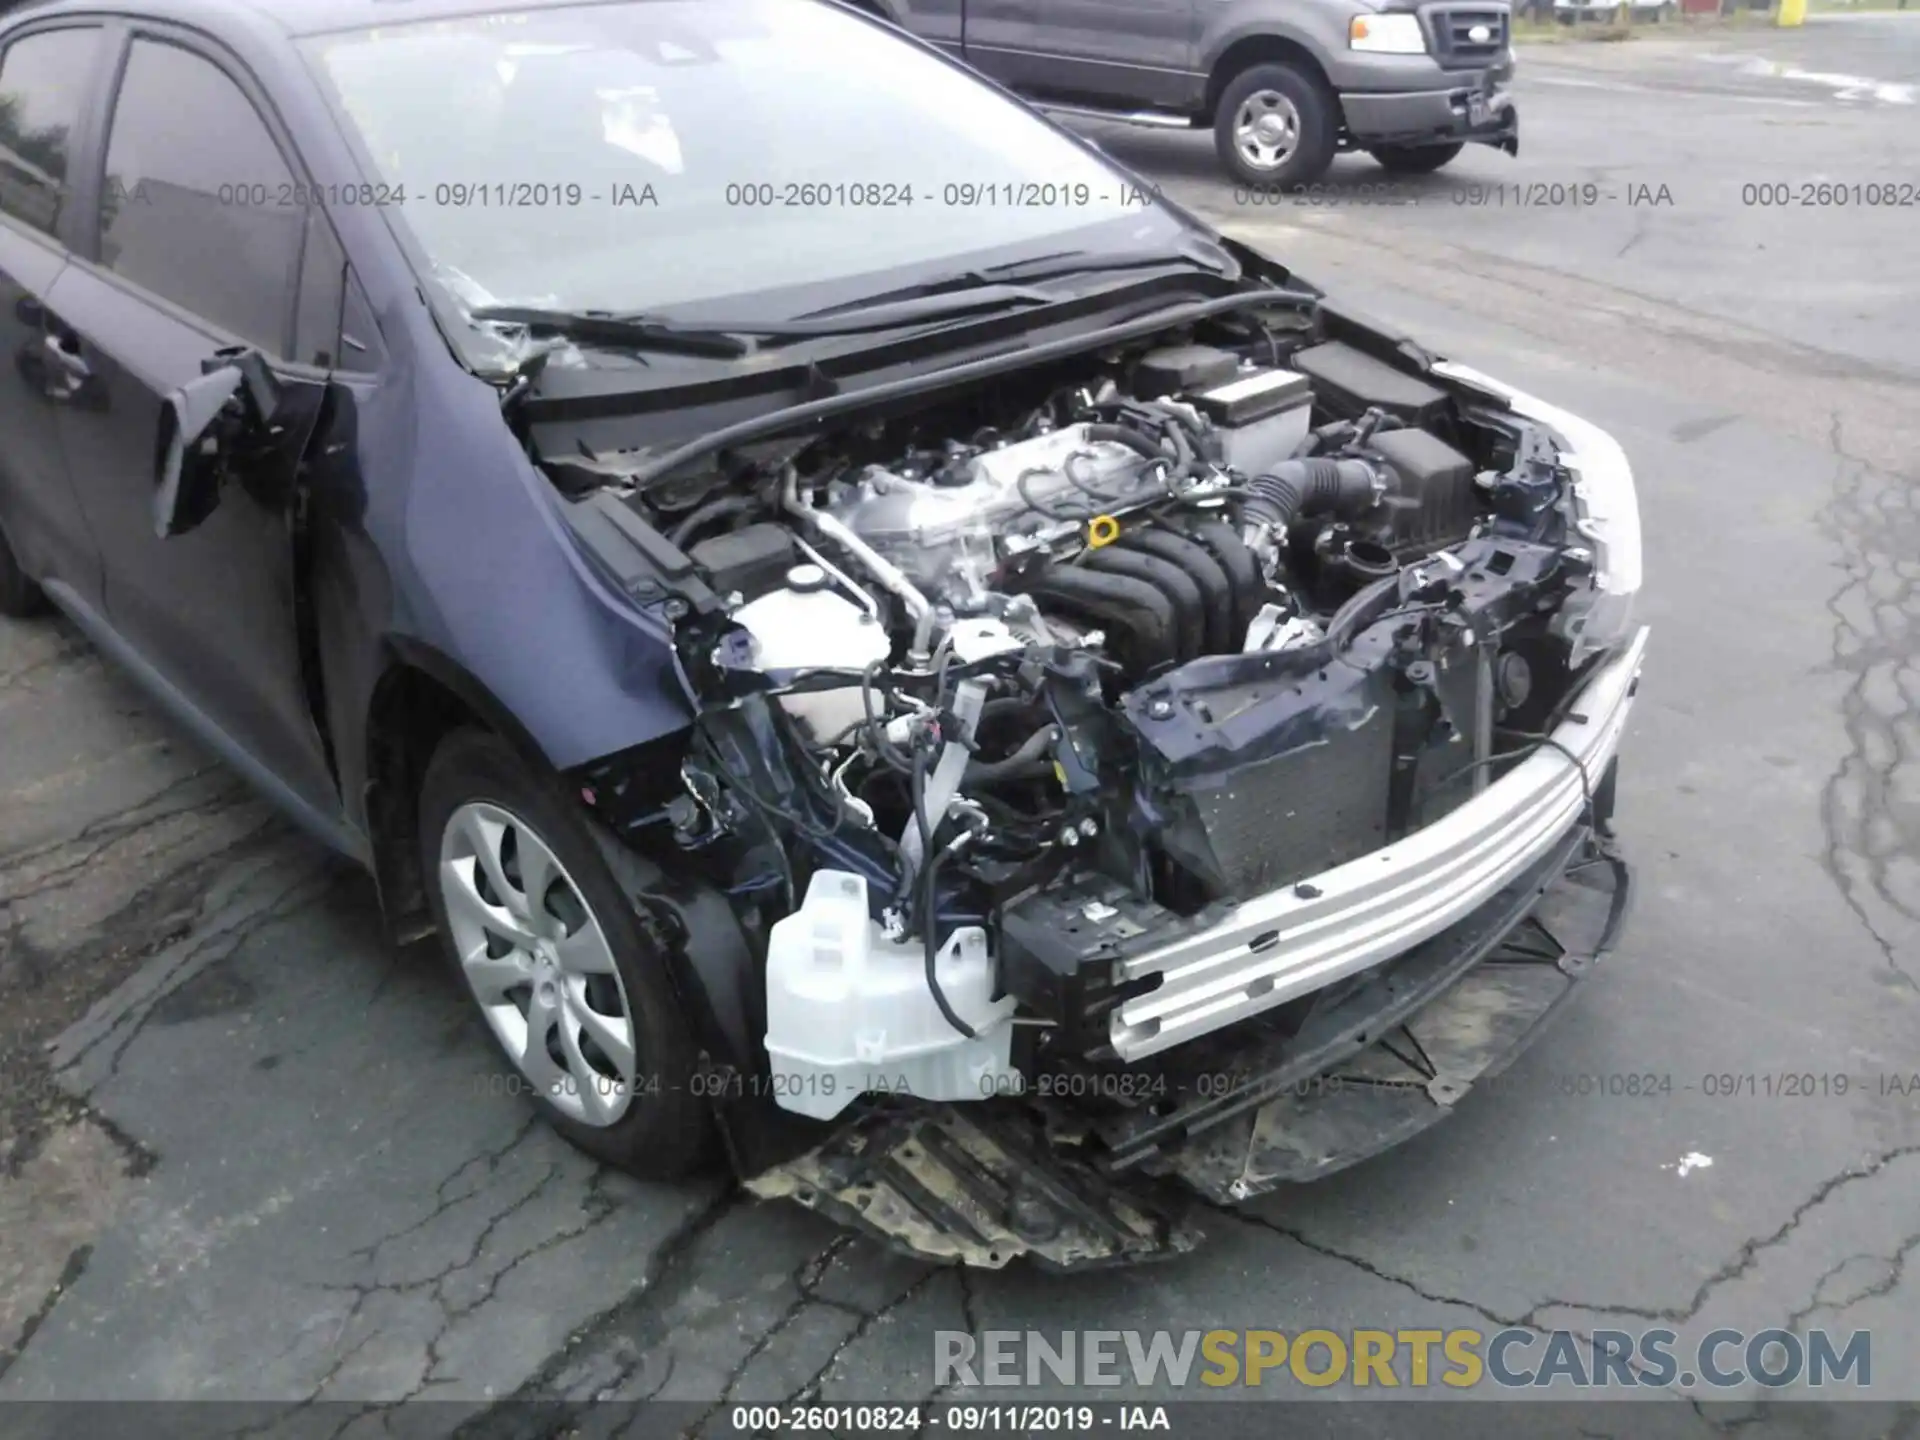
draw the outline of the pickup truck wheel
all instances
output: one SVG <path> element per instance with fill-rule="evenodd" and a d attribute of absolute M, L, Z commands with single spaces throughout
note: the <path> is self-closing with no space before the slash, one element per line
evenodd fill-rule
<path fill-rule="evenodd" d="M 1215 118 L 1216 147 L 1222 162 L 1235 179 L 1244 185 L 1286 187 L 1310 183 L 1325 174 L 1335 154 L 1338 122 L 1336 100 L 1317 78 L 1289 64 L 1260 64 L 1243 71 L 1225 86 Z"/>
<path fill-rule="evenodd" d="M 15 618 L 30 618 L 44 613 L 49 608 L 45 595 L 21 567 L 4 533 L 0 530 L 0 615 Z"/>
<path fill-rule="evenodd" d="M 502 1077 L 504 1093 L 524 1094 L 566 1139 L 595 1158 L 648 1179 L 677 1179 L 705 1165 L 716 1137 L 712 1112 L 693 1082 L 697 1058 L 668 975 L 630 902 L 613 879 L 575 802 L 553 781 L 534 772 L 503 741 L 483 731 L 461 730 L 444 739 L 425 771 L 419 805 L 421 862 L 444 951 L 510 1068 Z"/>
<path fill-rule="evenodd" d="M 1368 152 L 1381 166 L 1390 171 L 1403 174 L 1425 174 L 1435 172 L 1449 163 L 1465 149 L 1463 142 L 1439 145 L 1414 147 L 1382 146 L 1371 148 Z"/>

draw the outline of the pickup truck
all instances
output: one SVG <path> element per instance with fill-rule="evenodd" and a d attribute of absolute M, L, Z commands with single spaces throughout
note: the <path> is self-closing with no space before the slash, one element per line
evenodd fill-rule
<path fill-rule="evenodd" d="M 1378 7 L 1360 0 L 849 0 L 940 47 L 1042 108 L 1094 118 L 1181 129 L 1212 128 L 1223 164 L 1238 185 L 1293 188 L 1321 179 L 1340 150 L 1363 150 L 1391 172 L 1430 173 L 1451 161 L 1470 142 L 1518 152 L 1517 112 L 1505 87 L 1513 72 L 1510 6 L 1501 0 L 1456 0 Z"/>

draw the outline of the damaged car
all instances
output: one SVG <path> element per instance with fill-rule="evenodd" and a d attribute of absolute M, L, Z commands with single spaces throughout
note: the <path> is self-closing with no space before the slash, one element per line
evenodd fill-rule
<path fill-rule="evenodd" d="M 1269 256 L 1218 235 L 1128 171 L 930 46 L 828 0 L 531 1 L 498 13 L 466 0 L 131 0 L 111 13 L 53 0 L 0 25 L 0 103 L 31 129 L 0 153 L 0 277 L 12 366 L 0 385 L 0 600 L 17 616 L 51 601 L 312 834 L 372 872 L 397 943 L 434 936 L 517 1089 L 583 1151 L 654 1178 L 726 1163 L 755 1194 L 788 1197 L 919 1254 L 978 1266 L 1124 1264 L 1188 1248 L 1207 1209 L 1336 1171 L 1431 1125 L 1518 1054 L 1589 972 L 1622 923 L 1628 879 L 1611 834 L 1618 751 L 1642 666 L 1641 539 L 1632 471 L 1605 432 L 1338 304 Z"/>

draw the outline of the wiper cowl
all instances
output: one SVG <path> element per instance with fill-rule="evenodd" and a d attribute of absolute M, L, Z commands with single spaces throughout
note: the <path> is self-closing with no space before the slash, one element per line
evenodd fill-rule
<path fill-rule="evenodd" d="M 535 334 L 554 334 L 576 342 L 615 349 L 650 350 L 658 352 L 727 359 L 742 358 L 755 352 L 753 340 L 726 328 L 685 326 L 647 316 L 621 315 L 597 311 L 570 311 L 507 305 L 481 307 L 467 312 L 472 321 L 520 326 Z"/>

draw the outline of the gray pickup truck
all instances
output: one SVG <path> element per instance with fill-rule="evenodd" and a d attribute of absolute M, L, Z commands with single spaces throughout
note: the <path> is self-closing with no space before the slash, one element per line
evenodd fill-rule
<path fill-rule="evenodd" d="M 1517 113 L 1505 87 L 1512 74 L 1510 6 L 1500 0 L 1455 0 L 1377 7 L 1362 0 L 849 0 L 962 58 L 977 70 L 1046 109 L 1146 125 L 1213 129 L 1220 158 L 1238 184 L 1292 188 L 1320 179 L 1340 150 L 1364 150 L 1390 171 L 1426 174 L 1448 163 L 1470 142 L 1518 153 Z"/>

